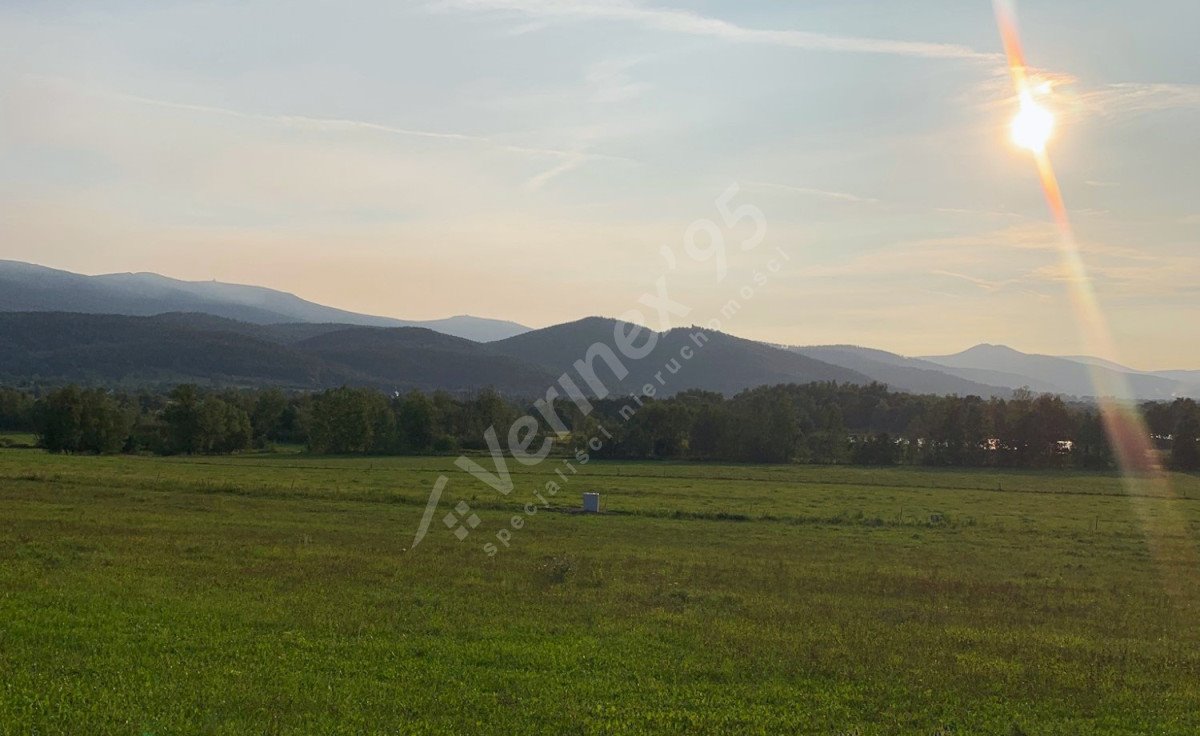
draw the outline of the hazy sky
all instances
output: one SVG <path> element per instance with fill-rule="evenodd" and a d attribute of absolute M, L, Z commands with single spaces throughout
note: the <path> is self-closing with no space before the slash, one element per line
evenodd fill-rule
<path fill-rule="evenodd" d="M 471 313 L 541 326 L 594 314 L 621 315 L 665 272 L 664 245 L 680 252 L 690 222 L 718 216 L 714 200 L 732 183 L 767 216 L 768 236 L 760 248 L 742 254 L 730 232 L 729 276 L 719 285 L 709 266 L 680 261 L 668 281 L 671 297 L 694 308 L 687 322 L 711 317 L 779 246 L 791 258 L 726 326 L 734 334 L 781 343 L 856 343 L 912 354 L 955 352 L 978 342 L 1006 343 L 1027 351 L 1073 354 L 1080 346 L 1051 229 L 1030 159 L 1007 140 L 1013 101 L 989 2 L 840 0 L 670 3 L 531 0 L 440 0 L 433 2 L 83 2 L 0 0 L 0 256 L 88 273 L 131 271 L 266 285 L 339 307 L 412 319 Z M 1042 0 L 1018 6 L 1028 57 L 1056 84 L 1044 103 L 1059 115 L 1052 152 L 1095 284 L 1127 363 L 1146 368 L 1200 367 L 1200 50 L 1200 4 L 1190 0 Z"/>

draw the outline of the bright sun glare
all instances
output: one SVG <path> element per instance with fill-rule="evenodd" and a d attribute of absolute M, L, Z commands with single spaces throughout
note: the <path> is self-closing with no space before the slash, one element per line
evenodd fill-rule
<path fill-rule="evenodd" d="M 1042 152 L 1053 131 L 1054 123 L 1054 117 L 1049 111 L 1035 102 L 1029 94 L 1021 94 L 1020 110 L 1012 122 L 1012 138 L 1015 144 L 1021 147 L 1037 153 Z"/>

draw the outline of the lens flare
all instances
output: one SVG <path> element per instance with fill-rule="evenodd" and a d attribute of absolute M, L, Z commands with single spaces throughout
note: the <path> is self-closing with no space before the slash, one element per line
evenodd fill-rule
<path fill-rule="evenodd" d="M 1157 564 L 1166 593 L 1177 604 L 1174 613 L 1190 610 L 1200 598 L 1200 580 L 1194 573 L 1200 566 L 1200 559 L 1187 524 L 1174 501 L 1178 499 L 1150 441 L 1150 433 L 1125 376 L 1119 372 L 1107 372 L 1093 369 L 1091 378 L 1104 425 L 1124 480 L 1132 506 L 1145 532 L 1147 546 Z M 1046 92 L 1041 85 L 1032 86 L 1020 41 L 1012 0 L 994 0 L 996 15 L 1014 87 L 1021 106 L 1012 126 L 1013 141 L 1032 152 L 1042 189 L 1059 233 L 1059 246 L 1071 300 L 1085 351 L 1113 362 L 1120 362 L 1111 333 L 1077 243 L 1059 184 L 1045 146 L 1053 130 L 1054 116 L 1034 102 L 1033 94 Z"/>
<path fill-rule="evenodd" d="M 1032 95 L 1024 92 L 1021 96 L 1020 110 L 1012 122 L 1011 129 L 1013 142 L 1020 147 L 1038 153 L 1044 151 L 1047 142 L 1053 133 L 1054 125 L 1054 116 L 1046 109 L 1033 100 Z"/>

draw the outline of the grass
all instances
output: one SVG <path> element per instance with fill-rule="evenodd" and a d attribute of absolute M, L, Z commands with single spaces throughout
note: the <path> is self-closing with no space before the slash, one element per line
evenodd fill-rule
<path fill-rule="evenodd" d="M 1193 734 L 1200 730 L 1200 619 L 1194 551 L 1200 528 L 1200 482 L 1195 476 L 1173 476 L 1174 493 L 1130 497 L 1116 475 L 592 462 L 570 481 L 491 558 L 483 549 L 561 465 L 512 468 L 517 490 L 505 498 L 454 469 L 449 458 L 343 459 L 264 454 L 236 458 L 58 457 L 31 450 L 0 450 L 0 733 L 222 734 L 265 733 L 512 733 Z M 427 540 L 409 551 L 428 494 L 440 472 L 452 476 Z M 461 498 L 483 518 L 480 527 L 459 543 L 439 520 Z M 563 513 L 586 490 L 600 490 L 609 513 L 596 517 Z"/>
<path fill-rule="evenodd" d="M 8 448 L 12 447 L 29 449 L 37 446 L 37 439 L 35 435 L 31 433 L 15 432 L 0 432 L 0 448 Z"/>

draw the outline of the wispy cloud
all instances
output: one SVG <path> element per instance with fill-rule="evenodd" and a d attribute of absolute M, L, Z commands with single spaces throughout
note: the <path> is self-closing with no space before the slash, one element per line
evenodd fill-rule
<path fill-rule="evenodd" d="M 1004 279 L 1000 280 L 988 279 L 968 275 L 951 271 L 937 269 L 930 272 L 934 275 L 937 275 L 949 277 L 968 282 L 986 291 L 992 292 L 1001 290 L 1011 286 L 1020 285 L 1023 280 L 1016 278 Z M 1027 293 L 1036 293 L 1025 289 L 1021 289 Z"/>
<path fill-rule="evenodd" d="M 1011 219 L 1025 219 L 1026 215 L 1015 212 L 1000 210 L 995 210 L 949 207 L 936 207 L 933 211 L 944 214 L 963 215 L 973 217 L 984 216 Z"/>
<path fill-rule="evenodd" d="M 1140 114 L 1185 109 L 1200 110 L 1200 84 L 1159 83 L 1155 82 L 1126 82 L 1102 84 L 1090 83 L 1070 73 L 1031 68 L 1028 72 L 1033 85 L 1042 89 L 1059 113 L 1074 116 L 1126 117 Z M 1006 69 L 997 69 L 992 76 L 980 82 L 971 92 L 967 100 L 976 100 L 985 109 L 1007 108 L 1015 104 L 1016 96 Z M 1095 187 L 1113 184 L 1087 182 Z"/>
<path fill-rule="evenodd" d="M 1060 237 L 1055 225 L 1045 222 L 1027 222 L 983 232 L 943 237 L 926 238 L 902 241 L 898 246 L 926 249 L 940 249 L 944 251 L 986 251 L 990 252 L 1011 251 L 1058 251 L 1061 247 Z M 1077 244 L 1083 253 L 1090 256 L 1100 256 L 1135 261 L 1153 261 L 1159 256 L 1135 247 L 1116 245 L 1081 238 Z"/>
<path fill-rule="evenodd" d="M 801 187 L 777 183 L 758 181 L 743 181 L 746 186 L 766 188 L 790 192 L 820 198 L 859 204 L 878 204 L 879 200 L 848 193 L 807 187 Z"/>
<path fill-rule="evenodd" d="M 514 13 L 541 18 L 554 18 L 566 20 L 607 20 L 629 22 L 667 32 L 712 38 L 731 42 L 760 44 L 823 51 L 895 55 L 912 57 L 996 61 L 1003 57 L 997 53 L 983 53 L 962 45 L 836 35 L 796 30 L 770 30 L 745 27 L 722 19 L 682 10 L 649 6 L 624 0 L 608 2 L 571 2 L 567 0 L 436 0 L 428 6 L 436 10 L 494 11 Z"/>
<path fill-rule="evenodd" d="M 587 69 L 584 80 L 587 88 L 591 90 L 589 102 L 604 105 L 619 103 L 633 100 L 642 96 L 651 90 L 651 84 L 634 80 L 629 71 L 648 57 L 642 57 L 610 59 L 592 65 Z"/>
<path fill-rule="evenodd" d="M 543 172 L 529 179 L 525 184 L 525 188 L 529 191 L 536 191 L 540 189 L 553 179 L 563 174 L 582 166 L 587 161 L 587 157 L 581 154 L 573 157 L 567 157 L 562 162 Z"/>
<path fill-rule="evenodd" d="M 372 134 L 422 139 L 478 147 L 535 159 L 549 159 L 554 162 L 549 168 L 526 181 L 526 191 L 536 191 L 562 174 L 596 161 L 635 162 L 628 158 L 589 151 L 584 147 L 573 149 L 519 145 L 500 141 L 486 136 L 402 127 L 374 122 L 342 118 L 260 113 L 216 106 L 168 100 L 85 86 L 72 80 L 31 74 L 25 77 L 45 86 L 74 89 L 102 98 L 138 105 L 195 114 L 201 116 L 222 117 L 279 126 L 294 130 L 329 133 Z M 614 70 L 611 74 L 618 75 L 628 65 Z"/>
<path fill-rule="evenodd" d="M 1124 115 L 1180 109 L 1200 109 L 1200 85 L 1191 84 L 1149 83 L 1132 82 L 1112 84 L 1083 93 L 1078 98 L 1087 107 L 1102 115 Z"/>
<path fill-rule="evenodd" d="M 559 158 L 578 164 L 588 160 L 627 160 L 603 154 L 559 149 L 523 146 L 503 143 L 488 137 L 451 132 L 444 132 L 398 127 L 379 123 L 349 119 L 288 115 L 276 115 L 241 111 L 222 107 L 178 102 L 121 93 L 100 93 L 105 96 L 134 103 L 168 109 L 282 125 L 290 128 L 326 132 L 372 132 L 405 137 L 422 138 L 479 145 L 502 151 L 518 154 Z"/>

